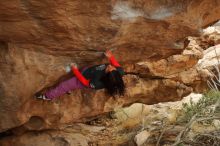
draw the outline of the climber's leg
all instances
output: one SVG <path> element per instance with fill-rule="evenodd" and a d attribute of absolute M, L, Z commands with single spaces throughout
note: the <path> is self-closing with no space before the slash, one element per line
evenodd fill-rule
<path fill-rule="evenodd" d="M 52 99 L 53 99 L 60 96 L 65 95 L 63 94 L 67 93 L 72 90 L 77 89 L 81 89 L 86 88 L 76 77 L 72 77 L 72 78 L 62 82 L 57 86 L 54 88 L 50 89 L 47 91 L 46 92 L 44 95 L 47 97 L 45 98 Z M 80 72 L 84 72 L 88 67 L 82 67 L 84 68 L 80 69 Z"/>
<path fill-rule="evenodd" d="M 70 79 L 60 83 L 59 85 L 54 88 L 47 91 L 46 92 L 45 94 L 47 98 L 52 99 L 54 99 L 55 98 L 63 95 L 69 91 L 76 89 L 82 89 L 86 87 L 75 77 L 73 77 Z"/>

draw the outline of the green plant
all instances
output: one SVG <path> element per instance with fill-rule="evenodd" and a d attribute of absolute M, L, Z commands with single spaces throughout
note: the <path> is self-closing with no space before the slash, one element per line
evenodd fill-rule
<path fill-rule="evenodd" d="M 214 90 L 210 90 L 210 91 L 204 94 L 201 99 L 198 102 L 194 103 L 191 98 L 190 103 L 186 104 L 188 103 L 183 104 L 183 113 L 179 120 L 181 122 L 189 122 L 191 118 L 195 115 L 197 115 L 197 117 L 203 116 L 210 116 L 220 111 L 215 109 L 219 108 L 220 96 L 220 91 Z"/>

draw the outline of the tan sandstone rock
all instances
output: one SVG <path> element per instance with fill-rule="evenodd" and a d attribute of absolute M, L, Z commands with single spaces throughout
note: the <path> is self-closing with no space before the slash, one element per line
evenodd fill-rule
<path fill-rule="evenodd" d="M 137 102 L 141 102 L 149 104 L 166 101 L 172 101 L 181 99 L 184 95 L 189 94 L 194 88 L 199 86 L 203 79 L 199 77 L 199 74 L 193 70 L 187 70 L 194 66 L 199 58 L 200 52 L 197 55 L 181 54 L 184 50 L 184 38 L 193 35 L 199 35 L 199 31 L 204 27 L 217 21 L 220 17 L 220 2 L 215 0 L 188 1 L 178 0 L 161 1 L 149 0 L 82 0 L 84 1 L 70 0 L 66 1 L 60 0 L 56 1 L 42 0 L 13 0 L 11 1 L 2 1 L 0 7 L 0 109 L 0 132 L 23 125 L 28 129 L 37 130 L 41 130 L 47 128 L 56 128 L 71 122 L 81 122 L 86 121 L 90 117 L 111 111 L 115 107 L 128 105 Z M 75 91 L 70 95 L 66 95 L 52 102 L 42 101 L 38 101 L 32 97 L 37 91 L 55 84 L 59 78 L 66 74 L 63 68 L 68 64 L 72 62 L 77 62 L 80 67 L 104 62 L 102 52 L 107 48 L 116 48 L 113 52 L 115 56 L 124 67 L 126 72 L 134 74 L 125 76 L 125 80 L 127 85 L 127 92 L 125 97 L 114 100 L 110 97 L 106 96 L 102 90 L 96 92 L 91 90 Z M 145 62 L 146 68 L 137 66 L 139 62 Z M 182 75 L 181 71 L 190 72 Z M 190 78 L 191 73 L 197 77 Z"/>

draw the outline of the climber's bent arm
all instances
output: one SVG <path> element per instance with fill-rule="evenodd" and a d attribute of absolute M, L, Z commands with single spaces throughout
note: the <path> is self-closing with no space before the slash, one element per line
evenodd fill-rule
<path fill-rule="evenodd" d="M 82 75 L 78 69 L 79 68 L 73 67 L 72 66 L 72 70 L 75 75 L 80 82 L 84 85 L 88 87 L 91 86 L 89 84 L 89 80 L 88 80 Z"/>
<path fill-rule="evenodd" d="M 109 58 L 108 57 L 109 61 L 111 64 L 112 65 L 116 67 L 120 67 L 120 65 L 117 61 L 113 55 L 112 54 Z"/>

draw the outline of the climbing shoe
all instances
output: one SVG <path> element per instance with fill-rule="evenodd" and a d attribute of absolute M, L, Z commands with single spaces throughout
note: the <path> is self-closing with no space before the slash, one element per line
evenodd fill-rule
<path fill-rule="evenodd" d="M 45 95 L 41 94 L 40 95 L 36 95 L 34 96 L 38 99 L 47 100 L 51 100 L 51 99 L 46 97 Z"/>

